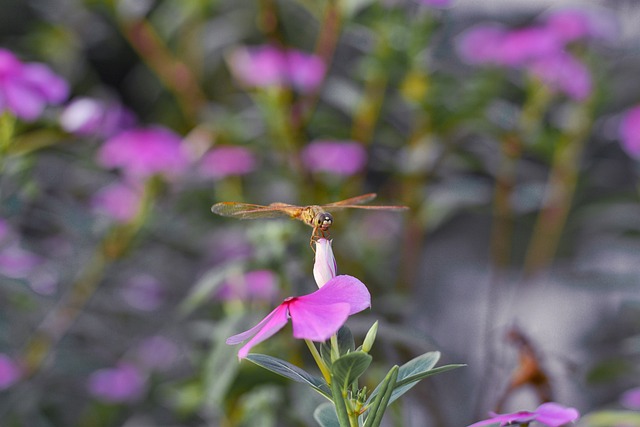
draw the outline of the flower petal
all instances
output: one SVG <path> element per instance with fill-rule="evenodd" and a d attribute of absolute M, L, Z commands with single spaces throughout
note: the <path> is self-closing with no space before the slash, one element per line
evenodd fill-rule
<path fill-rule="evenodd" d="M 316 253 L 313 271 L 314 277 L 319 288 L 325 285 L 330 280 L 336 276 L 337 266 L 331 246 L 331 242 L 321 237 L 316 243 Z"/>
<path fill-rule="evenodd" d="M 300 339 L 307 339 L 318 342 L 325 341 L 335 334 L 346 321 L 349 315 L 350 307 L 348 303 L 317 304 L 303 300 L 296 299 L 291 302 L 289 309 L 293 327 L 293 337 Z"/>
<path fill-rule="evenodd" d="M 576 421 L 579 417 L 579 412 L 574 408 L 563 406 L 554 402 L 549 402 L 541 404 L 535 411 L 538 415 L 535 420 L 540 423 L 544 424 L 551 427 L 558 427 L 570 422 Z"/>
<path fill-rule="evenodd" d="M 305 303 L 321 305 L 329 305 L 339 303 L 348 303 L 350 307 L 349 315 L 359 312 L 371 306 L 371 297 L 369 292 L 365 285 L 358 279 L 354 277 L 346 275 L 339 275 L 328 281 L 324 286 L 314 293 L 298 297 L 297 300 Z"/>
<path fill-rule="evenodd" d="M 254 327 L 249 330 L 231 337 L 226 340 L 227 344 L 232 345 L 237 344 L 251 337 L 253 337 L 238 351 L 238 357 L 241 359 L 246 357 L 250 349 L 255 345 L 267 339 L 272 336 L 283 327 L 285 326 L 288 320 L 288 311 L 289 301 L 285 301 L 275 309 Z"/>

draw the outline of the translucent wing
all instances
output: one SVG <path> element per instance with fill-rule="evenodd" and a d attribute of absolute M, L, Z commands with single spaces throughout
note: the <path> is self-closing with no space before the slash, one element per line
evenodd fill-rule
<path fill-rule="evenodd" d="M 325 205 L 326 209 L 330 211 L 335 211 L 335 210 L 351 208 L 357 209 L 376 210 L 399 211 L 407 210 L 408 208 L 407 206 L 393 205 L 383 206 L 361 205 L 339 205 L 333 206 L 329 205 Z"/>
<path fill-rule="evenodd" d="M 222 216 L 244 219 L 274 218 L 281 217 L 294 217 L 300 208 L 293 205 L 289 205 L 280 203 L 267 206 L 253 204 L 233 202 L 222 202 L 212 205 L 211 210 L 212 212 Z"/>
<path fill-rule="evenodd" d="M 324 207 L 347 206 L 357 205 L 365 203 L 374 199 L 378 195 L 375 193 L 370 193 L 362 195 L 335 202 L 323 205 L 321 206 Z"/>

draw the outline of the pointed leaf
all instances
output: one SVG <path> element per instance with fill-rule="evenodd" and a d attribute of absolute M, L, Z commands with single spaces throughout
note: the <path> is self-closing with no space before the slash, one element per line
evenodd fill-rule
<path fill-rule="evenodd" d="M 330 402 L 325 402 L 317 407 L 313 414 L 314 418 L 318 423 L 322 427 L 341 427 L 336 412 L 334 404 Z"/>
<path fill-rule="evenodd" d="M 326 397 L 331 398 L 331 391 L 325 381 L 308 373 L 302 369 L 285 361 L 268 355 L 251 353 L 247 355 L 246 359 L 264 368 L 282 376 L 298 382 L 307 384 Z"/>
<path fill-rule="evenodd" d="M 367 427 L 379 427 L 386 409 L 388 405 L 398 377 L 399 367 L 395 364 L 391 369 L 383 381 L 376 388 L 378 392 L 369 410 L 364 426 Z"/>
<path fill-rule="evenodd" d="M 412 388 L 421 380 L 427 377 L 461 367 L 467 366 L 463 364 L 454 364 L 452 365 L 447 365 L 432 369 L 428 371 L 413 375 L 400 381 L 396 382 L 396 388 L 393 392 L 389 403 L 392 403 Z"/>
<path fill-rule="evenodd" d="M 340 355 L 344 355 L 355 350 L 355 344 L 353 336 L 349 328 L 343 325 L 338 331 L 337 336 L 339 352 Z M 331 366 L 331 341 L 327 340 L 320 344 L 320 353 L 327 366 Z"/>
<path fill-rule="evenodd" d="M 331 367 L 332 376 L 336 379 L 341 387 L 345 388 L 349 386 L 353 383 L 364 373 L 371 363 L 373 357 L 359 350 L 342 356 L 334 361 Z"/>
<path fill-rule="evenodd" d="M 331 391 L 332 393 L 335 411 L 340 425 L 342 427 L 351 426 L 345 400 L 347 393 L 346 389 L 341 386 L 337 378 L 336 379 L 332 374 L 331 379 Z"/>

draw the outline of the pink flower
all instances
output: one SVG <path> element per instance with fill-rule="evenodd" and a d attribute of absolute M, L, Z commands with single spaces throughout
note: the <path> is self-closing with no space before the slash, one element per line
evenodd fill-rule
<path fill-rule="evenodd" d="M 466 62 L 470 64 L 497 64 L 499 57 L 499 47 L 507 31 L 503 26 L 495 24 L 480 24 L 469 29 L 457 38 L 456 43 L 456 49 L 460 57 Z"/>
<path fill-rule="evenodd" d="M 124 131 L 106 141 L 98 152 L 98 162 L 105 168 L 121 168 L 128 177 L 145 179 L 155 175 L 163 175 L 167 177 L 174 177 L 184 172 L 188 166 L 188 159 L 181 145 L 181 138 L 173 132 L 161 127 L 153 127 L 149 128 L 140 128 Z"/>
<path fill-rule="evenodd" d="M 626 391 L 623 393 L 620 399 L 620 403 L 625 407 L 632 410 L 640 411 L 640 386 Z"/>
<path fill-rule="evenodd" d="M 357 173 L 364 169 L 367 159 L 367 154 L 365 148 L 359 143 L 351 141 L 338 141 L 318 140 L 312 142 L 305 147 L 301 154 L 304 165 L 312 172 L 325 172 L 343 176 L 349 176 Z"/>
<path fill-rule="evenodd" d="M 131 307 L 143 311 L 154 311 L 161 307 L 165 300 L 165 293 L 163 288 L 158 280 L 152 276 L 147 274 L 139 274 L 132 278 L 121 291 L 121 295 Z"/>
<path fill-rule="evenodd" d="M 546 18 L 545 26 L 552 31 L 564 42 L 571 42 L 577 40 L 590 38 L 611 41 L 616 39 L 619 34 L 619 26 L 615 14 L 606 9 L 588 9 L 568 8 L 552 11 Z"/>
<path fill-rule="evenodd" d="M 136 367 L 128 363 L 121 363 L 114 368 L 104 369 L 99 370 L 91 374 L 88 381 L 88 388 L 90 393 L 96 398 L 102 401 L 110 403 L 121 403 L 134 401 L 141 397 L 145 389 L 146 380 L 142 374 Z"/>
<path fill-rule="evenodd" d="M 116 221 L 124 223 L 131 221 L 136 215 L 140 207 L 142 192 L 138 185 L 124 182 L 119 182 L 107 186 L 98 191 L 93 197 L 91 202 L 93 209 L 100 213 L 104 214 Z"/>
<path fill-rule="evenodd" d="M 32 275 L 42 263 L 43 261 L 39 256 L 29 251 L 23 249 L 16 245 L 10 245 L 0 250 L 0 274 L 17 279 L 25 279 Z"/>
<path fill-rule="evenodd" d="M 579 419 L 579 413 L 575 408 L 565 407 L 559 404 L 551 402 L 541 404 L 534 412 L 524 411 L 506 414 L 499 414 L 491 413 L 492 417 L 475 423 L 467 427 L 478 427 L 492 425 L 497 423 L 501 426 L 527 424 L 535 421 L 536 422 L 549 427 L 559 427 L 575 420 Z"/>
<path fill-rule="evenodd" d="M 22 371 L 18 364 L 12 359 L 8 356 L 4 354 L 0 353 L 0 390 L 4 390 L 10 387 L 17 382 L 18 382 L 22 375 Z"/>
<path fill-rule="evenodd" d="M 233 146 L 221 146 L 212 149 L 203 156 L 199 168 L 200 175 L 207 178 L 220 179 L 229 176 L 235 176 L 248 174 L 254 170 L 256 162 L 254 157 L 251 151 L 243 147 Z"/>
<path fill-rule="evenodd" d="M 239 276 L 230 278 L 222 285 L 216 295 L 217 298 L 227 301 L 234 300 L 275 301 L 278 292 L 277 277 L 271 270 L 254 270 Z"/>
<path fill-rule="evenodd" d="M 156 335 L 146 339 L 139 344 L 136 353 L 138 359 L 143 363 L 146 368 L 161 370 L 166 370 L 171 367 L 178 357 L 178 346 L 172 341 L 160 335 Z"/>
<path fill-rule="evenodd" d="M 0 48 L 0 112 L 7 111 L 24 120 L 31 121 L 38 119 L 47 104 L 58 104 L 68 97 L 68 85 L 63 79 L 51 71 L 47 66 L 37 63 L 23 63 L 10 51 Z"/>
<path fill-rule="evenodd" d="M 357 313 L 370 306 L 370 295 L 365 285 L 353 276 L 340 275 L 333 278 L 317 291 L 307 295 L 288 298 L 254 327 L 247 331 L 227 339 L 227 344 L 233 345 L 249 340 L 238 352 L 238 357 L 242 359 L 246 357 L 252 347 L 274 335 L 278 331 L 291 319 L 293 327 L 293 334 L 295 338 L 321 342 L 326 340 L 338 331 L 350 315 Z"/>
<path fill-rule="evenodd" d="M 336 276 L 337 272 L 337 265 L 331 246 L 331 241 L 320 237 L 316 243 L 316 247 L 315 260 L 313 270 L 314 277 L 319 288 L 320 288 Z"/>
<path fill-rule="evenodd" d="M 304 93 L 315 89 L 322 83 L 326 70 L 325 64 L 318 56 L 293 49 L 286 50 L 269 45 L 251 47 L 237 48 L 229 57 L 229 66 L 236 79 L 246 86 L 263 88 L 289 85 Z"/>
<path fill-rule="evenodd" d="M 323 61 L 317 56 L 313 54 L 309 54 L 295 50 L 288 50 L 285 55 L 286 65 L 286 76 L 290 84 L 295 88 L 304 93 L 312 91 L 321 85 L 326 72 L 326 67 Z"/>
<path fill-rule="evenodd" d="M 632 157 L 640 160 L 640 106 L 636 106 L 626 111 L 624 114 L 619 127 L 619 135 L 623 149 Z"/>
<path fill-rule="evenodd" d="M 498 47 L 497 59 L 499 64 L 514 67 L 521 66 L 533 60 L 555 54 L 563 50 L 563 44 L 554 33 L 543 27 L 528 27 L 509 31 L 504 36 Z"/>
<path fill-rule="evenodd" d="M 76 135 L 95 135 L 105 137 L 111 136 L 121 131 L 129 128 L 135 124 L 135 117 L 132 112 L 125 107 L 115 102 L 111 102 L 85 97 L 81 97 L 75 99 L 66 106 L 59 119 L 62 127 L 66 131 Z"/>
<path fill-rule="evenodd" d="M 558 52 L 558 53 L 537 59 L 528 67 L 532 74 L 536 76 L 551 89 L 565 94 L 569 97 L 578 101 L 582 101 L 589 97 L 592 91 L 592 82 L 591 75 L 587 67 L 577 59 L 568 53 L 564 52 Z"/>

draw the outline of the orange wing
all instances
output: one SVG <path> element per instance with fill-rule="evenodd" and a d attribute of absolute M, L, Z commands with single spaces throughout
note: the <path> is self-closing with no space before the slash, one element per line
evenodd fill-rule
<path fill-rule="evenodd" d="M 275 206 L 272 205 L 268 206 L 253 204 L 234 202 L 223 202 L 212 205 L 211 210 L 212 212 L 222 216 L 244 219 L 274 218 L 281 217 L 295 217 L 301 208 L 297 206 L 280 203 Z"/>
<path fill-rule="evenodd" d="M 361 205 L 363 203 L 373 200 L 377 196 L 375 192 L 362 195 L 332 203 L 321 205 L 321 208 L 325 208 L 330 211 L 348 208 L 362 209 L 375 210 L 382 210 L 399 211 L 409 209 L 405 206 L 383 206 Z"/>

